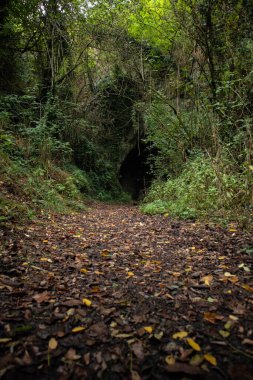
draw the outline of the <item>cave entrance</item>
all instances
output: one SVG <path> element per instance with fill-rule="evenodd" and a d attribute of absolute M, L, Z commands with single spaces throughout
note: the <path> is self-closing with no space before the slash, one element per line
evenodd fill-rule
<path fill-rule="evenodd" d="M 126 193 L 130 194 L 133 200 L 138 200 L 142 198 L 145 194 L 147 189 L 151 184 L 152 176 L 150 172 L 150 165 L 148 161 L 149 152 L 145 144 L 141 143 L 135 146 L 128 154 L 122 164 L 119 173 L 119 180 L 122 188 Z"/>

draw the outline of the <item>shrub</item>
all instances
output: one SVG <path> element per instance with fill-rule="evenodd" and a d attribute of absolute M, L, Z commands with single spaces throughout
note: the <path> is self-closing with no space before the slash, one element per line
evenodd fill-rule
<path fill-rule="evenodd" d="M 222 164 L 218 164 L 210 157 L 200 153 L 186 163 L 181 174 L 177 177 L 171 178 L 166 181 L 158 181 L 153 184 L 145 200 L 145 203 L 142 208 L 145 213 L 156 213 L 167 212 L 172 215 L 185 218 L 206 217 L 226 217 L 227 213 L 235 215 L 236 209 L 246 204 L 250 204 L 250 198 L 246 191 L 246 174 L 233 172 L 230 163 L 224 155 Z"/>

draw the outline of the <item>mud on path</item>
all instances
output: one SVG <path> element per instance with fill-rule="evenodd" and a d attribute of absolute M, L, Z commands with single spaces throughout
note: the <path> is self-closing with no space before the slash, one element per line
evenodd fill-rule
<path fill-rule="evenodd" d="M 253 379 L 253 286 L 252 265 L 253 253 L 251 235 L 240 231 L 234 226 L 224 229 L 218 226 L 191 222 L 173 221 L 168 215 L 148 216 L 141 214 L 137 207 L 113 205 L 94 204 L 88 211 L 80 214 L 43 216 L 28 225 L 19 226 L 1 231 L 0 272 L 0 378 L 5 380 L 32 379 L 106 379 L 110 380 L 125 379 L 137 380 L 142 379 Z"/>

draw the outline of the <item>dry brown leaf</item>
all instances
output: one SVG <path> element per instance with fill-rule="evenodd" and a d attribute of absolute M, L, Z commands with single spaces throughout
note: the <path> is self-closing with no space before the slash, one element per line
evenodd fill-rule
<path fill-rule="evenodd" d="M 48 292 L 46 291 L 42 293 L 39 293 L 33 296 L 32 298 L 39 304 L 49 300 L 50 298 L 50 296 Z"/>
<path fill-rule="evenodd" d="M 68 360 L 72 361 L 77 360 L 81 358 L 81 356 L 76 354 L 76 350 L 72 348 L 70 348 L 65 355 L 65 359 Z"/>

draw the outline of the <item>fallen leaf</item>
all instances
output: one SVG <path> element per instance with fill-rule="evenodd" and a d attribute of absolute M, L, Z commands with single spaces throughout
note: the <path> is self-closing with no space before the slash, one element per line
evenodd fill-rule
<path fill-rule="evenodd" d="M 198 366 L 203 362 L 204 358 L 202 355 L 197 354 L 195 355 L 191 358 L 189 363 L 194 366 Z"/>
<path fill-rule="evenodd" d="M 100 255 L 105 257 L 108 256 L 110 251 L 107 249 L 103 249 L 100 254 L 102 254 Z"/>
<path fill-rule="evenodd" d="M 173 355 L 172 354 L 167 356 L 166 355 L 165 361 L 168 365 L 172 365 L 175 364 L 176 361 Z"/>
<path fill-rule="evenodd" d="M 199 345 L 194 340 L 190 338 L 187 338 L 187 343 L 196 351 L 201 351 L 201 349 Z"/>
<path fill-rule="evenodd" d="M 128 278 L 129 277 L 133 277 L 134 275 L 134 273 L 130 271 L 128 272 L 127 273 Z"/>
<path fill-rule="evenodd" d="M 58 344 L 57 340 L 56 339 L 52 337 L 49 341 L 48 345 L 48 349 L 51 350 L 55 350 L 57 348 Z"/>
<path fill-rule="evenodd" d="M 144 330 L 150 334 L 152 333 L 153 329 L 151 326 L 146 326 L 145 325 Z"/>
<path fill-rule="evenodd" d="M 33 296 L 32 298 L 38 303 L 39 303 L 39 304 L 49 300 L 50 296 L 48 292 L 42 292 L 44 293 L 39 293 Z"/>
<path fill-rule="evenodd" d="M 69 308 L 71 309 L 67 310 L 66 314 L 69 316 L 73 316 L 75 314 L 76 310 L 73 308 Z"/>
<path fill-rule="evenodd" d="M 230 332 L 223 330 L 219 330 L 219 334 L 224 338 L 227 338 L 230 334 Z"/>
<path fill-rule="evenodd" d="M 204 312 L 203 318 L 207 321 L 214 324 L 216 321 L 217 320 L 222 320 L 223 318 L 224 317 L 216 314 L 217 313 L 211 312 Z"/>
<path fill-rule="evenodd" d="M 231 319 L 231 320 L 236 322 L 237 320 L 238 322 L 239 318 L 233 315 L 229 315 L 229 319 Z"/>
<path fill-rule="evenodd" d="M 242 288 L 248 291 L 253 293 L 253 288 L 251 287 L 247 284 L 245 284 L 241 285 Z"/>
<path fill-rule="evenodd" d="M 219 301 L 217 299 L 210 297 L 209 296 L 207 300 L 209 303 L 213 303 Z"/>
<path fill-rule="evenodd" d="M 234 275 L 233 275 L 229 277 L 228 276 L 228 281 L 234 284 L 238 282 L 239 280 L 238 276 Z"/>
<path fill-rule="evenodd" d="M 73 360 L 77 360 L 81 358 L 81 356 L 76 354 L 76 350 L 72 348 L 70 348 L 67 352 L 65 356 L 65 359 L 72 361 Z"/>
<path fill-rule="evenodd" d="M 71 330 L 74 334 L 75 333 L 80 332 L 86 329 L 86 327 L 82 326 L 78 326 L 74 328 Z"/>
<path fill-rule="evenodd" d="M 180 277 L 181 275 L 181 273 L 179 272 L 172 272 L 172 275 L 175 277 Z"/>
<path fill-rule="evenodd" d="M 83 304 L 84 304 L 89 307 L 89 305 L 90 307 L 92 303 L 93 302 L 88 299 L 84 298 L 82 300 Z"/>
<path fill-rule="evenodd" d="M 184 331 L 179 332 L 175 333 L 172 335 L 173 340 L 174 339 L 182 339 L 186 337 L 187 335 L 188 337 L 188 332 Z"/>
<path fill-rule="evenodd" d="M 208 353 L 204 355 L 204 359 L 210 363 L 214 366 L 217 366 L 217 362 L 216 358 L 212 355 Z"/>
<path fill-rule="evenodd" d="M 52 263 L 52 260 L 47 258 L 42 258 L 44 257 L 40 258 L 40 261 L 43 262 L 48 262 Z"/>
<path fill-rule="evenodd" d="M 80 271 L 81 273 L 85 274 L 89 272 L 86 268 L 81 268 Z"/>
<path fill-rule="evenodd" d="M 161 332 L 154 334 L 154 338 L 158 340 L 161 340 L 164 334 L 162 331 Z"/>
<path fill-rule="evenodd" d="M 226 330 L 230 330 L 233 325 L 233 322 L 232 321 L 229 321 L 227 322 L 226 323 L 224 326 L 224 327 Z"/>
<path fill-rule="evenodd" d="M 204 276 L 202 279 L 202 281 L 206 284 L 204 285 L 210 286 L 212 282 L 213 278 L 213 276 L 211 275 L 207 275 L 208 276 Z"/>

